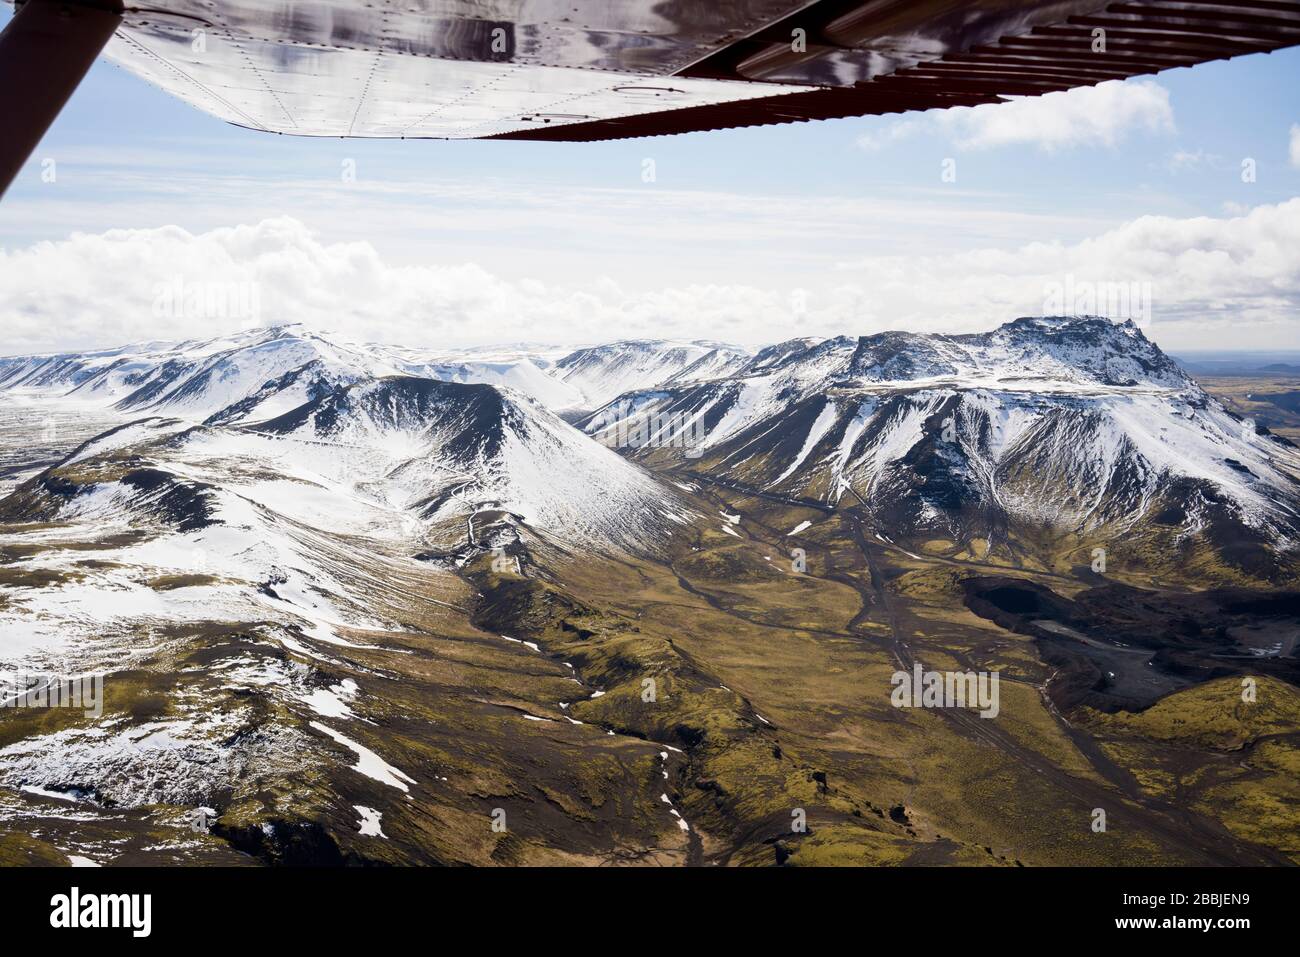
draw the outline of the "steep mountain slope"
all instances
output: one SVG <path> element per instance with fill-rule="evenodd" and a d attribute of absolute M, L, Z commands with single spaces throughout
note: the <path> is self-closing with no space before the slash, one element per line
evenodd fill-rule
<path fill-rule="evenodd" d="M 744 353 L 728 347 L 718 347 L 707 352 L 681 370 L 663 381 L 661 385 L 670 386 L 722 378 L 735 374 L 743 370 L 751 359 Z"/>
<path fill-rule="evenodd" d="M 783 363 L 793 357 L 804 353 L 820 344 L 824 339 L 804 337 L 788 340 L 762 348 L 743 364 L 739 371 L 745 374 L 751 374 L 772 368 Z"/>
<path fill-rule="evenodd" d="M 396 373 L 392 364 L 360 348 L 338 344 L 304 330 L 284 328 L 271 330 L 195 363 L 169 362 L 150 380 L 119 400 L 115 406 L 124 413 L 145 410 L 199 419 L 210 417 L 225 418 L 223 411 L 255 394 L 281 407 L 299 404 L 316 392 L 365 377 Z M 269 383 L 277 383 L 270 391 L 264 387 Z M 251 407 L 245 415 L 256 414 Z"/>
<path fill-rule="evenodd" d="M 0 519 L 16 522 L 81 516 L 90 502 L 144 515 L 160 513 L 198 528 L 207 523 L 213 494 L 233 492 L 273 509 L 327 510 L 328 496 L 340 496 L 339 511 L 367 514 L 377 508 L 395 514 L 403 525 L 430 523 L 450 547 L 468 535 L 473 545 L 473 516 L 488 510 L 502 512 L 567 548 L 656 550 L 688 520 L 689 510 L 671 488 L 522 396 L 487 386 L 397 376 L 340 386 L 275 418 L 239 427 L 194 427 L 178 419 L 152 417 L 124 425 L 89 442 L 55 468 L 18 487 L 4 503 Z M 291 489 L 297 481 L 320 487 L 324 500 L 295 502 Z M 272 496 L 264 502 L 246 486 L 245 475 L 264 475 L 258 486 Z M 67 479 L 69 474 L 113 477 L 87 485 Z"/>
<path fill-rule="evenodd" d="M 386 496 L 405 507 L 420 509 L 425 517 L 436 520 L 492 508 L 512 513 L 528 524 L 554 533 L 560 540 L 596 548 L 651 548 L 688 519 L 673 493 L 644 470 L 594 442 L 544 408 L 520 396 L 483 385 L 467 385 L 408 377 L 393 377 L 344 387 L 275 419 L 249 426 L 265 442 L 272 436 L 305 446 L 318 467 L 338 476 L 376 474 L 366 463 L 378 450 L 388 457 L 381 474 Z"/>
<path fill-rule="evenodd" d="M 609 434 L 626 415 L 658 417 L 700 435 L 694 470 L 772 494 L 836 505 L 847 496 L 870 506 L 883 533 L 916 542 L 938 540 L 968 546 L 1017 548 L 1043 531 L 1096 537 L 1098 546 L 1140 528 L 1152 541 L 1178 547 L 1182 554 L 1208 544 L 1219 558 L 1252 574 L 1277 574 L 1276 558 L 1300 542 L 1300 456 L 1293 446 L 1234 417 L 1130 324 L 1092 318 L 1018 319 L 989 333 L 964 336 L 928 336 L 901 333 L 831 339 L 731 379 L 626 396 L 578 423 L 596 438 Z M 647 448 L 634 454 L 654 459 L 658 453 Z"/>

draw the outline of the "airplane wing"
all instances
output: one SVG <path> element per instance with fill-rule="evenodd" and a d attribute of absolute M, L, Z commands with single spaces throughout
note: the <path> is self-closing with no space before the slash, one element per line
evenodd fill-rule
<path fill-rule="evenodd" d="M 213 116 L 250 129 L 307 136 L 591 141 L 992 103 L 1011 95 L 1034 95 L 1300 44 L 1300 3 L 1283 0 L 139 0 L 14 0 L 16 13 L 0 36 L 0 191 L 6 190 L 101 50 L 123 67 Z"/>
<path fill-rule="evenodd" d="M 107 56 L 165 90 L 228 122 L 276 133 L 341 137 L 482 138 L 589 141 L 997 102 L 1005 95 L 1034 95 L 1300 43 L 1300 3 L 1257 0 L 669 0 L 150 0 L 147 8 L 127 6 Z"/>

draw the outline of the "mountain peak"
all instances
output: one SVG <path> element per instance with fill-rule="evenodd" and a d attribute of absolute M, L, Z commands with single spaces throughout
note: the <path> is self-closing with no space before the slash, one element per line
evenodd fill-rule
<path fill-rule="evenodd" d="M 952 335 L 889 331 L 859 338 L 853 355 L 842 375 L 847 378 L 873 382 L 944 379 L 967 384 L 1006 382 L 1015 380 L 1053 383 L 1053 388 L 1091 386 L 1196 389 L 1195 383 L 1130 320 L 1118 322 L 1099 316 L 1043 316 L 1016 318 L 988 332 Z"/>
<path fill-rule="evenodd" d="M 472 514 L 479 510 L 500 509 L 520 517 L 536 528 L 559 534 L 571 544 L 648 548 L 665 539 L 682 519 L 672 492 L 639 467 L 591 440 L 530 398 L 485 384 L 450 382 L 407 376 L 390 376 L 344 385 L 272 420 L 249 426 L 247 430 L 306 456 L 302 449 L 317 449 L 313 468 L 341 470 L 339 478 L 371 474 L 377 449 L 392 458 L 380 471 L 389 494 L 436 521 Z"/>

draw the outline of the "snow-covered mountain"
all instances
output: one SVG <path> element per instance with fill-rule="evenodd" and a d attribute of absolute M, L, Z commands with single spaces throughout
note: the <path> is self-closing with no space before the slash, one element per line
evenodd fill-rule
<path fill-rule="evenodd" d="M 624 393 L 659 387 L 671 381 L 678 384 L 713 379 L 739 371 L 748 357 L 744 351 L 732 346 L 700 341 L 684 342 L 657 340 L 627 340 L 575 351 L 558 361 L 553 372 L 558 379 L 581 392 L 583 409 L 595 409 Z"/>
<path fill-rule="evenodd" d="M 426 527 L 435 543 L 451 547 L 467 537 L 474 546 L 473 516 L 490 511 L 503 513 L 565 546 L 654 550 L 688 520 L 689 510 L 672 488 L 523 396 L 482 384 L 462 384 L 405 376 L 394 376 L 341 385 L 274 418 L 233 427 L 219 424 L 196 425 L 174 418 L 146 417 L 91 440 L 58 466 L 19 487 L 2 505 L 11 520 L 52 520 L 81 515 L 90 504 L 160 519 L 178 527 L 202 527 L 212 520 L 214 500 L 228 494 L 312 524 L 309 514 L 371 515 L 379 529 L 394 525 Z M 90 481 L 69 483 L 69 473 Z M 344 523 L 354 534 L 367 528 Z M 375 509 L 388 515 L 374 520 Z M 247 475 L 261 477 L 250 486 Z"/>
<path fill-rule="evenodd" d="M 1159 525 L 1176 541 L 1204 532 L 1228 553 L 1292 547 L 1300 538 L 1300 455 L 1293 446 L 1238 419 L 1205 392 L 1133 325 L 1096 318 L 1024 318 L 982 335 L 947 336 L 890 333 L 860 338 L 841 337 L 781 352 L 759 366 L 732 378 L 623 396 L 578 423 L 597 439 L 608 435 L 630 411 L 693 429 L 701 453 L 692 467 L 773 494 L 834 504 L 862 500 L 890 533 L 915 539 L 1006 541 L 1009 528 L 1039 525 L 1081 533 Z"/>
<path fill-rule="evenodd" d="M 330 489 L 348 489 L 434 522 L 492 507 L 519 516 L 524 523 L 569 545 L 650 548 L 683 523 L 685 511 L 670 487 L 554 416 L 546 407 L 573 408 L 586 403 L 582 391 L 557 376 L 562 350 L 528 346 L 455 350 L 426 350 L 354 342 L 294 325 L 248 331 L 207 341 L 156 343 L 90 353 L 35 356 L 0 360 L 0 387 L 27 401 L 56 403 L 60 408 L 87 405 L 117 413 L 123 422 L 144 419 L 172 422 L 175 448 L 213 445 L 216 459 L 228 445 L 240 461 L 256 459 L 275 472 L 324 477 Z M 668 377 L 699 359 L 698 372 L 720 371 L 730 353 L 703 345 L 678 348 L 641 343 L 641 355 L 670 356 L 655 368 Z M 104 439 L 118 455 L 136 431 L 127 427 Z M 217 487 L 229 487 L 219 474 L 210 477 Z"/>
<path fill-rule="evenodd" d="M 451 382 L 406 375 L 375 375 L 331 386 L 331 378 L 356 375 L 370 354 L 333 352 L 310 336 L 238 341 L 235 348 L 164 347 L 156 351 L 195 368 L 160 389 L 190 415 L 131 414 L 127 404 L 120 424 L 89 439 L 0 498 L 0 561 L 6 576 L 0 602 L 0 676 L 19 668 L 63 674 L 105 673 L 164 659 L 159 697 L 180 688 L 161 721 L 144 718 L 125 731 L 117 714 L 108 726 L 42 735 L 0 751 L 0 788 L 36 788 L 39 795 L 79 794 L 117 809 L 159 804 L 194 806 L 258 776 L 299 774 L 304 764 L 354 774 L 321 748 L 317 733 L 361 755 L 352 739 L 330 729 L 353 718 L 364 691 L 398 687 L 392 662 L 425 661 L 431 634 L 487 639 L 469 621 L 477 593 L 463 575 L 470 566 L 521 579 L 538 568 L 647 557 L 684 544 L 698 515 L 679 489 L 597 443 L 520 392 L 487 384 Z M 90 386 L 110 391 L 113 364 L 144 349 L 86 357 L 8 366 L 15 379 L 46 382 L 12 398 L 23 411 L 92 401 L 64 394 Z M 250 393 L 247 388 L 284 356 L 310 359 Z M 470 668 L 467 694 L 490 710 L 483 673 Z M 415 779 L 395 772 L 379 775 L 380 788 L 408 789 Z M 192 640 L 196 657 L 179 662 L 170 657 Z M 417 663 L 416 670 L 441 684 L 445 672 Z M 136 395 L 143 384 L 119 382 L 114 394 Z M 247 392 L 204 423 L 197 416 Z M 39 430 L 39 413 L 21 417 Z"/>
<path fill-rule="evenodd" d="M 432 349 L 359 342 L 293 325 L 254 329 L 213 339 L 168 343 L 151 342 L 108 350 L 0 358 L 0 390 L 49 393 L 113 407 L 126 414 L 152 413 L 227 424 L 273 417 L 340 386 L 377 377 L 405 375 L 464 383 L 483 383 L 515 390 L 556 411 L 591 410 L 622 393 L 668 383 L 681 384 L 724 377 L 742 371 L 750 358 L 743 350 L 715 343 L 644 340 L 620 342 L 572 351 L 560 347 L 537 345 Z"/>
<path fill-rule="evenodd" d="M 498 506 L 574 542 L 643 546 L 681 521 L 683 511 L 648 473 L 609 451 L 632 412 L 690 431 L 690 468 L 790 499 L 866 502 L 889 535 L 998 544 L 1041 526 L 1083 535 L 1157 529 L 1162 542 L 1206 541 L 1248 565 L 1262 550 L 1287 551 L 1300 539 L 1300 459 L 1288 443 L 1235 418 L 1131 324 L 1096 318 L 1020 318 L 984 334 L 949 336 L 891 332 L 873 336 L 789 340 L 753 354 L 708 342 L 625 341 L 563 354 L 531 347 L 438 352 L 356 343 L 294 327 L 259 330 L 210 341 L 0 360 L 0 388 L 113 407 L 125 418 L 154 416 L 243 429 L 244 441 L 292 440 L 294 449 L 330 449 L 311 466 L 338 485 L 379 474 L 388 504 L 441 516 L 453 483 L 472 491 L 473 507 Z M 601 400 L 605 403 L 577 423 L 597 442 L 584 439 L 544 407 L 573 414 Z M 654 465 L 655 449 L 624 450 Z M 357 462 L 342 446 L 364 450 Z"/>
<path fill-rule="evenodd" d="M 436 522 L 495 508 L 516 515 L 528 525 L 551 532 L 564 541 L 581 545 L 650 548 L 687 520 L 686 509 L 670 489 L 639 467 L 590 439 L 537 403 L 488 385 L 452 383 L 413 377 L 391 377 L 343 386 L 277 418 L 248 427 L 261 442 L 291 442 L 306 448 L 314 466 L 340 483 L 371 475 L 368 485 L 382 488 L 386 499 Z M 380 470 L 372 464 L 377 451 L 388 457 Z"/>
<path fill-rule="evenodd" d="M 198 421 L 233 423 L 273 417 L 326 393 L 335 387 L 382 376 L 411 375 L 457 382 L 486 383 L 511 388 L 559 409 L 582 404 L 581 394 L 545 371 L 562 352 L 542 347 L 532 350 L 422 350 L 353 341 L 291 325 L 242 332 L 210 340 L 144 344 L 94 352 L 40 355 L 0 359 L 0 390 L 53 393 L 72 399 L 111 406 L 126 414 L 165 414 Z"/>
<path fill-rule="evenodd" d="M 761 349 L 743 364 L 740 371 L 747 374 L 759 372 L 773 367 L 784 362 L 794 356 L 804 353 L 820 344 L 824 339 L 804 337 L 784 341 Z"/>

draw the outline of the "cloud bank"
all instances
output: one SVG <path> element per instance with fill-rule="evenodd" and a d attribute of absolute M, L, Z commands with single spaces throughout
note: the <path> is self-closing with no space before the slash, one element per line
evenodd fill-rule
<path fill-rule="evenodd" d="M 326 243 L 295 219 L 280 218 L 193 234 L 177 226 L 87 234 L 0 252 L 0 354 L 58 351 L 138 341 L 212 336 L 252 325 L 298 322 L 362 339 L 438 347 L 526 341 L 571 344 L 632 337 L 707 338 L 751 345 L 802 335 L 866 334 L 884 329 L 959 332 L 986 329 L 1015 316 L 1044 312 L 1051 288 L 1062 283 L 1150 283 L 1154 335 L 1166 347 L 1236 346 L 1300 348 L 1300 203 L 1300 197 L 1223 218 L 1143 216 L 1075 244 L 1043 242 L 1004 248 L 977 248 L 955 254 L 871 256 L 839 264 L 812 288 L 726 284 L 668 286 L 647 292 L 632 292 L 606 277 L 575 285 L 504 277 L 477 263 L 393 265 L 366 242 Z"/>

